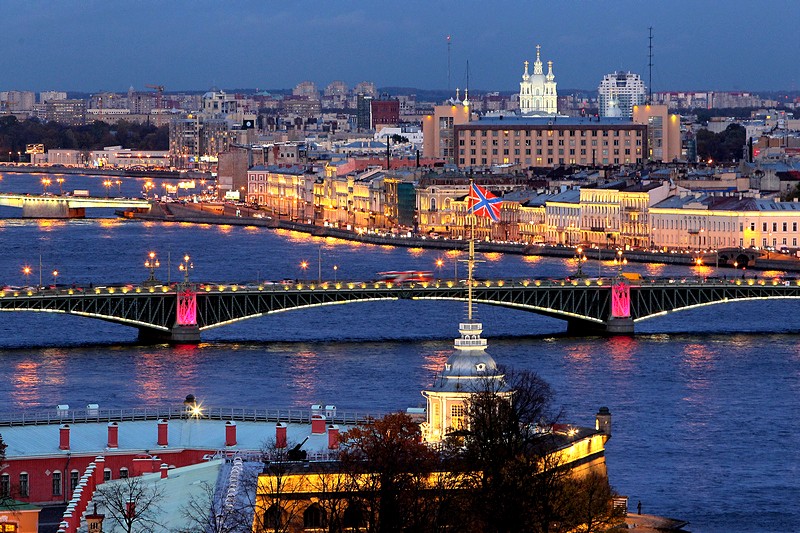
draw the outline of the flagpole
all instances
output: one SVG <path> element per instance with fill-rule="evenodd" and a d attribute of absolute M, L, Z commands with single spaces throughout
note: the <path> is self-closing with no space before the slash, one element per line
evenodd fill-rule
<path fill-rule="evenodd" d="M 474 258 L 474 254 L 475 250 L 474 243 L 475 214 L 473 212 L 469 218 L 470 228 L 469 250 L 468 261 L 468 321 L 472 323 L 473 315 L 473 280 Z M 470 193 L 471 195 L 473 184 L 473 180 L 470 180 Z"/>

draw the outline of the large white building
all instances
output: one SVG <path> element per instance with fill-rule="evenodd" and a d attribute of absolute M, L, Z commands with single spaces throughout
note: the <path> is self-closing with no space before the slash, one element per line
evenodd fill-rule
<path fill-rule="evenodd" d="M 633 106 L 646 103 L 646 87 L 637 73 L 618 71 L 613 73 L 605 75 L 598 88 L 599 100 L 599 113 L 601 117 L 633 117 Z"/>
<path fill-rule="evenodd" d="M 552 68 L 552 61 L 548 61 L 548 72 L 544 75 L 542 62 L 540 56 L 540 46 L 536 45 L 536 58 L 534 65 L 533 74 L 529 74 L 528 67 L 530 62 L 524 61 L 524 71 L 520 85 L 520 110 L 523 115 L 557 115 L 557 86 Z"/>

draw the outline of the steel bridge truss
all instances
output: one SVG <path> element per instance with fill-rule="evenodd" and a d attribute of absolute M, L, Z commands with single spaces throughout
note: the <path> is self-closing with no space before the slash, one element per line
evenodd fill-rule
<path fill-rule="evenodd" d="M 403 299 L 414 300 L 446 300 L 467 301 L 468 286 L 450 281 L 395 285 L 382 283 L 336 283 L 251 286 L 195 284 L 197 329 L 201 331 L 252 318 L 283 311 L 349 303 Z M 136 327 L 145 332 L 171 332 L 177 324 L 177 292 L 170 288 L 135 287 L 125 289 L 100 287 L 86 290 L 0 291 L 0 311 L 25 311 L 63 313 L 110 321 Z M 588 327 L 607 325 L 611 318 L 612 280 L 533 281 L 527 280 L 477 281 L 473 287 L 473 302 L 533 312 Z M 739 300 L 786 298 L 800 298 L 800 281 L 738 280 L 688 281 L 653 280 L 630 285 L 630 320 L 639 321 L 679 310 Z"/>

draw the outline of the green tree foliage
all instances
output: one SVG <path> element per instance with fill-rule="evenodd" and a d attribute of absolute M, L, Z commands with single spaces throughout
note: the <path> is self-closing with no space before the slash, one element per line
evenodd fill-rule
<path fill-rule="evenodd" d="M 121 121 L 113 125 L 98 121 L 82 126 L 66 126 L 53 122 L 43 123 L 36 119 L 19 121 L 13 116 L 0 117 L 0 158 L 9 152 L 24 152 L 27 144 L 44 144 L 45 149 L 62 149 L 95 150 L 108 146 L 120 145 L 126 148 L 142 150 L 168 150 L 169 138 L 168 126 L 157 127 L 150 125 Z"/>
<path fill-rule="evenodd" d="M 702 161 L 706 161 L 710 159 L 714 162 L 735 162 L 742 158 L 743 150 L 746 143 L 746 135 L 745 128 L 737 124 L 731 124 L 722 132 L 718 133 L 714 133 L 708 130 L 701 130 L 697 132 L 696 137 L 698 158 Z"/>

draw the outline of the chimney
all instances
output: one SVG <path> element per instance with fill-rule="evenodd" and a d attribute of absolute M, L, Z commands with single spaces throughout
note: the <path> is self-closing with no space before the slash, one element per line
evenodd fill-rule
<path fill-rule="evenodd" d="M 103 456 L 97 456 L 94 461 L 95 465 L 94 476 L 94 483 L 95 487 L 96 487 L 103 483 L 104 477 L 104 472 L 105 460 Z"/>
<path fill-rule="evenodd" d="M 276 448 L 282 449 L 287 447 L 287 425 L 280 422 L 276 424 Z"/>
<path fill-rule="evenodd" d="M 135 501 L 131 499 L 126 504 L 125 517 L 130 518 L 135 517 L 136 515 L 136 503 Z"/>
<path fill-rule="evenodd" d="M 334 450 L 339 448 L 339 425 L 329 425 L 328 428 L 328 449 Z"/>
<path fill-rule="evenodd" d="M 164 479 L 168 477 L 168 471 L 169 467 L 166 463 L 162 463 L 160 466 L 160 474 L 162 479 Z"/>
<path fill-rule="evenodd" d="M 237 443 L 237 430 L 235 421 L 227 421 L 225 425 L 225 447 L 235 446 Z"/>
<path fill-rule="evenodd" d="M 70 450 L 70 428 L 68 424 L 64 424 L 60 426 L 59 433 L 59 450 Z"/>
<path fill-rule="evenodd" d="M 110 422 L 108 425 L 108 439 L 107 448 L 118 448 L 118 422 Z"/>
<path fill-rule="evenodd" d="M 157 436 L 157 446 L 168 446 L 168 421 L 165 419 L 161 419 L 158 421 Z"/>
<path fill-rule="evenodd" d="M 596 416 L 596 430 L 601 432 L 605 434 L 610 437 L 611 435 L 611 414 L 608 407 L 601 407 L 598 412 Z"/>
<path fill-rule="evenodd" d="M 312 434 L 324 434 L 326 431 L 326 416 L 321 414 L 312 415 L 311 425 L 312 427 Z"/>

